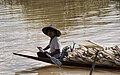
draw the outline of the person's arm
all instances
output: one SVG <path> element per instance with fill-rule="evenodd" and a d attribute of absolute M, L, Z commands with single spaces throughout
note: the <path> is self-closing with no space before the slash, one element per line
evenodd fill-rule
<path fill-rule="evenodd" d="M 48 45 L 42 50 L 46 50 L 50 48 L 50 46 Z"/>
<path fill-rule="evenodd" d="M 49 54 L 52 56 L 54 56 L 56 54 L 60 53 L 60 49 L 55 49 L 55 51 Z"/>

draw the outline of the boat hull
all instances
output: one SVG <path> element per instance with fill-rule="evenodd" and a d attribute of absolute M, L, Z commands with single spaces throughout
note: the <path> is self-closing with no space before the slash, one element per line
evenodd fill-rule
<path fill-rule="evenodd" d="M 69 66 L 75 66 L 79 67 L 77 66 L 86 67 L 91 67 L 92 65 L 92 63 L 87 63 L 80 61 L 81 62 L 69 61 L 61 61 L 62 63 L 62 65 Z M 12 53 L 15 55 L 16 55 L 28 58 L 40 61 L 43 61 L 44 62 L 53 64 L 50 58 L 40 57 L 38 57 L 27 55 L 16 53 Z M 96 67 L 101 68 L 115 69 L 120 69 L 120 66 L 116 66 L 106 65 L 100 65 L 96 64 Z"/>

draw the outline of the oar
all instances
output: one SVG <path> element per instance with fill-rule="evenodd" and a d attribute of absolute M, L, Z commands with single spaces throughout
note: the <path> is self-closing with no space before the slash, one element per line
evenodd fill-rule
<path fill-rule="evenodd" d="M 53 57 L 47 53 L 46 54 L 51 60 L 54 64 L 60 68 L 62 64 L 59 60 L 54 57 Z"/>
<path fill-rule="evenodd" d="M 53 58 L 50 54 L 46 53 L 46 54 L 51 60 L 54 64 L 60 68 L 62 64 L 59 60 L 54 57 Z M 38 49 L 44 53 L 44 50 L 38 48 Z"/>
<path fill-rule="evenodd" d="M 96 54 L 95 52 L 95 57 L 91 68 L 90 73 L 89 75 L 92 75 L 93 70 L 94 71 L 96 59 L 97 59 L 97 56 L 99 52 L 99 50 L 97 50 Z"/>

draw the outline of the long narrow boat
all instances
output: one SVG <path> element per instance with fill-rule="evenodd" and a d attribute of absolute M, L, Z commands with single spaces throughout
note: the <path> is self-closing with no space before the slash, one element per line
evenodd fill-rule
<path fill-rule="evenodd" d="M 62 63 L 62 65 L 69 66 L 76 66 L 87 67 L 91 67 L 92 65 L 92 63 L 87 63 L 80 61 L 82 62 L 69 61 L 61 61 Z M 16 55 L 28 58 L 40 61 L 43 61 L 44 62 L 53 64 L 50 59 L 51 58 L 39 57 L 33 56 L 21 54 L 17 53 L 12 53 L 15 55 Z M 120 66 L 107 65 L 103 65 L 102 63 L 102 65 L 98 64 L 96 64 L 96 67 L 101 68 L 115 69 L 120 69 Z"/>

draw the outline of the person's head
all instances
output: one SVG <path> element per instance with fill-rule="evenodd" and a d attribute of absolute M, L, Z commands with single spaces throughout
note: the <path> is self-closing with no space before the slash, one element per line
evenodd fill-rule
<path fill-rule="evenodd" d="M 55 30 L 51 29 L 49 29 L 48 31 L 47 29 L 47 34 L 49 37 L 53 37 L 56 36 Z"/>
<path fill-rule="evenodd" d="M 52 26 L 47 26 L 49 27 L 44 27 L 42 30 L 42 32 L 46 35 L 50 37 L 54 37 L 54 36 L 58 37 L 62 34 L 61 33 L 59 30 Z"/>

